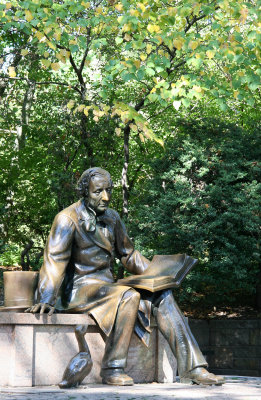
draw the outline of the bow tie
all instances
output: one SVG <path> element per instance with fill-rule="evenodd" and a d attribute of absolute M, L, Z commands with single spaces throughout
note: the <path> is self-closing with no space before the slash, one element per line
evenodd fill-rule
<path fill-rule="evenodd" d="M 88 211 L 84 213 L 84 217 L 85 227 L 86 231 L 90 231 L 92 232 L 96 230 L 96 224 L 103 223 L 101 224 L 109 225 L 113 223 L 113 219 L 108 215 L 107 211 L 100 215 L 96 215 L 96 213 L 91 208 L 87 207 L 86 206 L 86 211 Z"/>

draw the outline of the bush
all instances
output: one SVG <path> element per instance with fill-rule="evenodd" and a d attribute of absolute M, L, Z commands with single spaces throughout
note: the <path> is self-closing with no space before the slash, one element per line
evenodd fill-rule
<path fill-rule="evenodd" d="M 180 301 L 201 302 L 207 305 L 245 304 L 251 302 L 254 296 L 260 261 L 259 248 L 258 249 L 260 217 L 259 205 L 260 193 L 260 166 L 257 161 L 260 147 L 260 139 L 255 132 L 246 132 L 234 125 L 227 125 L 214 120 L 188 122 L 180 121 L 179 134 L 166 143 L 166 151 L 161 159 L 152 162 L 153 177 L 148 183 L 146 193 L 140 201 L 141 206 L 135 205 L 135 209 L 131 210 L 130 230 L 145 254 L 170 254 L 184 252 L 199 259 L 199 263 L 184 282 L 179 292 Z"/>
<path fill-rule="evenodd" d="M 0 242 L 0 266 L 17 266 L 20 264 L 21 254 L 21 248 L 17 245 L 11 244 L 13 245 L 1 244 Z"/>

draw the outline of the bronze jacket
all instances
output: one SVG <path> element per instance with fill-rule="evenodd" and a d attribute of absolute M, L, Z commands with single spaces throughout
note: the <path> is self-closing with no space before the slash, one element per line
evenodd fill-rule
<path fill-rule="evenodd" d="M 122 296 L 129 288 L 115 284 L 111 269 L 115 256 L 119 258 L 128 271 L 134 274 L 140 274 L 147 268 L 149 261 L 135 249 L 117 212 L 109 208 L 102 216 L 96 216 L 93 210 L 85 207 L 84 201 L 80 200 L 59 213 L 54 220 L 47 242 L 44 254 L 44 262 L 40 272 L 38 291 L 38 301 L 44 303 L 55 305 L 58 310 L 74 312 L 88 312 L 94 317 L 107 336 L 111 332 L 116 315 L 118 306 Z M 146 316 L 145 320 L 149 320 L 149 311 L 142 302 L 140 308 Z"/>

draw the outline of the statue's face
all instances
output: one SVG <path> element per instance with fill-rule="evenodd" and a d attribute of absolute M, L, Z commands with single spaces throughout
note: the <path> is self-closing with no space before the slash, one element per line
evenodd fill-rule
<path fill-rule="evenodd" d="M 99 175 L 94 177 L 90 180 L 89 186 L 88 203 L 88 204 L 94 211 L 98 213 L 102 213 L 106 211 L 109 205 L 111 198 L 112 187 L 110 181 L 105 177 Z"/>

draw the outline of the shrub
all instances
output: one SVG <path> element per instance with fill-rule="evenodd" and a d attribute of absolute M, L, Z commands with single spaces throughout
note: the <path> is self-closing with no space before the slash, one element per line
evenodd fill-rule
<path fill-rule="evenodd" d="M 255 132 L 249 133 L 234 125 L 227 125 L 214 120 L 203 120 L 190 122 L 180 121 L 179 134 L 166 142 L 166 151 L 162 158 L 152 162 L 153 177 L 147 184 L 147 191 L 139 201 L 141 205 L 135 205 L 135 209 L 131 210 L 130 229 L 138 244 L 146 255 L 157 254 L 170 254 L 184 252 L 198 258 L 199 263 L 184 282 L 179 292 L 180 300 L 192 302 L 202 302 L 206 305 L 220 305 L 250 302 L 254 295 L 260 262 L 258 242 L 260 238 L 259 228 L 260 222 L 259 200 L 260 196 L 260 166 L 258 162 L 260 139 Z"/>

